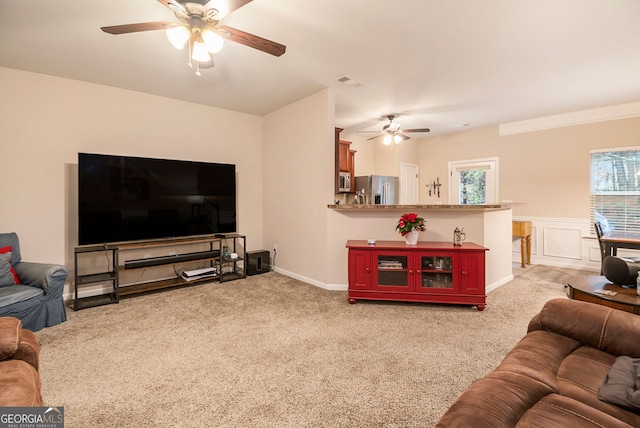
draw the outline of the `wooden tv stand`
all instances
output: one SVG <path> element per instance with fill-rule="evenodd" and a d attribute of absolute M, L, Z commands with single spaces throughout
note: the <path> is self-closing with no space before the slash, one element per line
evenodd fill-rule
<path fill-rule="evenodd" d="M 246 277 L 245 261 L 246 257 L 246 236 L 237 234 L 226 234 L 223 238 L 212 235 L 155 240 L 112 243 L 78 246 L 74 250 L 75 279 L 74 286 L 74 310 L 119 302 L 120 297 L 173 287 L 213 281 L 223 282 Z M 218 275 L 186 280 L 181 277 L 177 270 L 174 277 L 147 282 L 130 284 L 122 284 L 120 278 L 122 271 L 137 269 L 144 269 L 181 263 L 193 262 L 191 261 L 205 261 L 209 267 L 216 268 Z M 188 246 L 197 245 L 200 249 L 196 251 L 173 252 L 169 255 L 156 257 L 129 259 L 121 263 L 120 258 L 137 250 L 156 249 L 164 247 Z M 79 297 L 79 288 L 88 285 L 101 285 L 109 290 L 101 294 L 84 297 Z M 82 262 L 101 256 L 102 252 L 108 261 L 105 268 L 93 268 Z M 239 256 L 235 259 L 224 258 L 224 247 Z"/>
<path fill-rule="evenodd" d="M 346 245 L 348 249 L 348 302 L 354 304 L 358 300 L 383 300 L 473 305 L 480 311 L 486 309 L 485 274 L 485 253 L 488 249 L 472 243 L 465 243 L 461 246 L 455 246 L 451 243 L 441 242 L 419 242 L 415 245 L 408 245 L 403 241 L 377 241 L 374 245 L 370 245 L 365 241 L 349 240 Z"/>

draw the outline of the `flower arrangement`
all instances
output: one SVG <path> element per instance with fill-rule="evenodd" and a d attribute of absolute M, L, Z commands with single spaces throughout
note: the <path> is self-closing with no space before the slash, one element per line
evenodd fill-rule
<path fill-rule="evenodd" d="M 413 230 L 424 231 L 426 230 L 425 222 L 424 218 L 418 217 L 418 214 L 414 213 L 406 213 L 401 216 L 395 229 L 400 232 L 403 237 Z"/>

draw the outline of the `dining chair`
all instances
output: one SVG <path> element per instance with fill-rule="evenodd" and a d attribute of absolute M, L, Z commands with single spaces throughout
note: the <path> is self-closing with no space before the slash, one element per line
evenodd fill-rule
<path fill-rule="evenodd" d="M 596 233 L 600 250 L 601 256 L 601 270 L 600 274 L 602 275 L 603 273 L 603 269 L 602 265 L 605 258 L 608 254 L 606 254 L 605 247 L 604 243 L 601 240 L 603 233 L 602 225 L 598 222 L 594 222 L 594 226 Z"/>

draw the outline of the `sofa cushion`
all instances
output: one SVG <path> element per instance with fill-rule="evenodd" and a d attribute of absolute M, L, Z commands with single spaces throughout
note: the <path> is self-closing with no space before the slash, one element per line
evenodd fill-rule
<path fill-rule="evenodd" d="M 615 360 L 615 356 L 588 346 L 583 346 L 567 357 L 563 362 L 557 373 L 559 394 L 566 397 L 579 401 L 594 409 L 612 416 L 633 426 L 640 426 L 640 414 L 628 411 L 618 406 L 599 400 L 597 395 L 599 388 Z"/>
<path fill-rule="evenodd" d="M 518 422 L 515 426 L 520 427 L 563 427 L 572 428 L 585 427 L 630 428 L 634 426 L 621 421 L 610 415 L 599 411 L 579 401 L 556 394 L 551 394 L 544 397 L 528 410 Z"/>
<path fill-rule="evenodd" d="M 36 297 L 44 294 L 44 290 L 41 288 L 23 285 L 24 284 L 18 284 L 2 287 L 0 287 L 0 307 L 4 307 Z"/>
<path fill-rule="evenodd" d="M 10 260 L 11 265 L 10 270 L 14 278 L 14 280 L 16 284 L 20 284 L 21 283 L 19 278 L 14 268 L 14 265 L 13 260 Z M 8 253 L 12 253 L 11 259 L 15 258 L 15 254 L 13 253 L 12 246 L 6 246 L 1 248 L 0 249 L 0 254 Z"/>
<path fill-rule="evenodd" d="M 605 306 L 587 302 L 565 299 L 555 299 L 546 303 L 539 314 L 532 322 L 539 323 L 538 327 L 529 326 L 530 330 L 534 328 L 550 331 L 572 338 L 586 345 L 599 349 L 616 356 L 625 355 L 640 359 L 640 340 L 629 340 L 629 333 L 640 332 L 640 317 L 618 310 L 613 309 Z"/>
<path fill-rule="evenodd" d="M 15 279 L 12 273 L 11 260 L 12 252 L 8 252 L 0 254 L 0 287 L 15 285 L 16 283 Z"/>
<path fill-rule="evenodd" d="M 440 420 L 437 427 L 468 427 L 481 428 L 514 427 L 525 413 L 529 409 L 544 397 L 555 392 L 549 386 L 520 373 L 502 371 L 498 372 L 494 371 L 477 381 L 471 388 L 467 389 Z M 472 426 L 469 421 L 473 421 Z"/>
<path fill-rule="evenodd" d="M 21 255 L 19 241 L 17 234 L 14 231 L 9 233 L 0 233 L 0 248 L 2 247 L 11 246 L 11 252 L 13 253 L 12 264 L 15 267 L 21 260 Z"/>
<path fill-rule="evenodd" d="M 495 371 L 517 372 L 548 385 L 553 391 L 557 393 L 557 372 L 566 357 L 580 347 L 580 343 L 571 338 L 546 331 L 534 331 L 523 337 L 517 345 L 505 357 Z"/>
<path fill-rule="evenodd" d="M 640 411 L 640 389 L 638 389 L 638 382 L 640 379 L 640 359 L 623 356 L 619 356 L 616 360 L 607 374 L 605 380 L 598 391 L 598 395 L 599 399 L 625 407 L 629 408 L 636 412 Z"/>

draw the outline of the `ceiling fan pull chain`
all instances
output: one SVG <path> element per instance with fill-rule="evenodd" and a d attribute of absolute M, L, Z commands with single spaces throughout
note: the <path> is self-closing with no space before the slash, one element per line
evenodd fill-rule
<path fill-rule="evenodd" d="M 200 62 L 198 61 L 196 61 L 196 73 L 194 73 L 198 76 L 201 76 L 200 69 Z"/>

